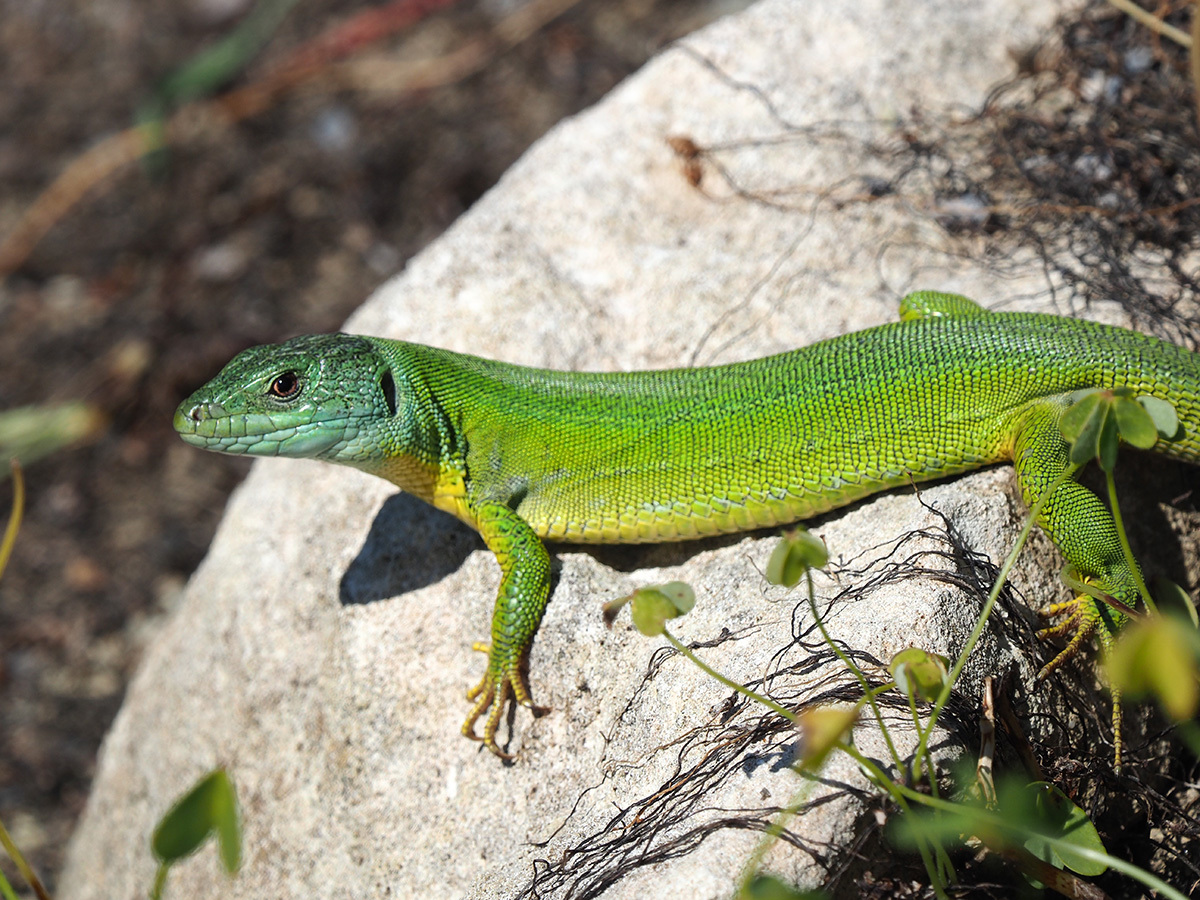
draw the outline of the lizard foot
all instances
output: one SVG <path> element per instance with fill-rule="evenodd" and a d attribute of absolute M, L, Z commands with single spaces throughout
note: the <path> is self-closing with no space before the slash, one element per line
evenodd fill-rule
<path fill-rule="evenodd" d="M 475 702 L 462 728 L 463 735 L 473 740 L 481 741 L 489 751 L 504 760 L 512 760 L 512 755 L 501 750 L 495 739 L 499 724 L 510 699 L 527 708 L 534 708 L 519 660 L 512 664 L 505 664 L 503 660 L 493 660 L 490 646 L 483 643 L 475 643 L 473 649 L 489 654 L 488 670 L 478 684 L 467 692 L 467 699 Z M 486 713 L 482 736 L 475 734 L 475 724 Z"/>
<path fill-rule="evenodd" d="M 1038 611 L 1040 616 L 1051 618 L 1066 616 L 1063 620 L 1038 632 L 1037 637 L 1042 640 L 1071 634 L 1071 638 L 1067 646 L 1042 668 L 1037 677 L 1039 681 L 1044 679 L 1066 662 L 1075 656 L 1084 642 L 1095 630 L 1100 618 L 1093 599 L 1086 595 L 1079 595 L 1070 601 L 1051 604 Z"/>
<path fill-rule="evenodd" d="M 1097 630 L 1102 618 L 1093 598 L 1085 594 L 1080 594 L 1070 601 L 1051 604 L 1039 610 L 1038 615 L 1048 618 L 1065 617 L 1057 623 L 1039 631 L 1037 635 L 1040 640 L 1072 634 L 1068 645 L 1038 673 L 1037 680 L 1042 681 L 1063 664 L 1077 654 L 1084 641 Z M 1112 726 L 1114 738 L 1114 769 L 1119 771 L 1122 763 L 1122 728 L 1123 720 L 1120 691 L 1110 686 L 1112 701 Z M 1112 637 L 1106 629 L 1100 628 L 1101 642 L 1107 647 Z"/>

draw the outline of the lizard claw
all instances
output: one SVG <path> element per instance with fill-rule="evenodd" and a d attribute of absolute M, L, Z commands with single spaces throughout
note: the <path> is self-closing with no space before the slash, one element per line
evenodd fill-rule
<path fill-rule="evenodd" d="M 1095 631 L 1102 620 L 1101 614 L 1094 598 L 1082 592 L 1069 601 L 1051 604 L 1039 610 L 1038 614 L 1047 618 L 1065 617 L 1060 621 L 1037 632 L 1037 638 L 1044 639 L 1070 634 L 1071 638 L 1066 647 L 1046 665 L 1041 669 L 1036 678 L 1042 681 L 1063 664 L 1076 655 L 1085 640 Z M 1122 724 L 1121 691 L 1110 685 L 1112 700 L 1112 724 L 1114 739 L 1114 768 L 1120 771 L 1122 760 Z M 1105 628 L 1100 628 L 1101 643 L 1107 648 L 1112 642 L 1112 634 Z"/>
<path fill-rule="evenodd" d="M 1039 610 L 1039 615 L 1049 618 L 1066 617 L 1057 623 L 1037 632 L 1037 637 L 1042 640 L 1071 634 L 1070 642 L 1054 658 L 1039 671 L 1037 678 L 1040 682 L 1077 654 L 1083 643 L 1095 630 L 1100 618 L 1092 599 L 1086 595 L 1080 595 L 1068 602 L 1051 604 Z"/>
<path fill-rule="evenodd" d="M 483 643 L 475 643 L 473 649 L 490 654 L 488 670 L 479 683 L 467 692 L 467 699 L 475 702 L 462 727 L 463 735 L 473 740 L 481 741 L 489 751 L 504 760 L 513 759 L 512 755 L 501 750 L 495 739 L 501 719 L 510 699 L 525 707 L 534 708 L 519 661 L 511 666 L 492 659 L 490 646 Z M 486 713 L 482 736 L 475 733 L 476 722 Z"/>

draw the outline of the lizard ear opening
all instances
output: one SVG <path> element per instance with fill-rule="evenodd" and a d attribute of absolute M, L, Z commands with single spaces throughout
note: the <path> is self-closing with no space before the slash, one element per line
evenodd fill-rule
<path fill-rule="evenodd" d="M 396 400 L 396 388 L 394 378 L 390 370 L 386 370 L 383 374 L 380 380 L 380 386 L 390 415 L 394 417 L 397 411 Z"/>

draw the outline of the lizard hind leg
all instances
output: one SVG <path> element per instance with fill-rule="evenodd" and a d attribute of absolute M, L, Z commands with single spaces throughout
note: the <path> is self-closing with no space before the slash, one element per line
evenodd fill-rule
<path fill-rule="evenodd" d="M 1067 645 L 1038 674 L 1040 681 L 1073 657 L 1093 633 L 1107 650 L 1126 617 L 1121 607 L 1134 608 L 1140 603 L 1137 579 L 1126 563 L 1111 513 L 1098 496 L 1084 485 L 1070 479 L 1058 484 L 1043 506 L 1038 521 L 1074 571 L 1096 594 L 1080 593 L 1068 602 L 1049 605 L 1043 612 L 1050 616 L 1066 616 L 1064 620 L 1039 632 L 1039 638 L 1072 635 Z M 1023 497 L 1033 507 L 1069 465 L 1069 447 L 1059 429 L 1058 420 L 1066 404 L 1066 397 L 1043 400 L 1027 409 L 1017 429 L 1014 444 L 1014 465 Z M 1113 690 L 1114 764 L 1119 769 L 1122 749 L 1120 694 Z M 1116 606 L 1103 601 L 1104 595 L 1115 599 Z"/>

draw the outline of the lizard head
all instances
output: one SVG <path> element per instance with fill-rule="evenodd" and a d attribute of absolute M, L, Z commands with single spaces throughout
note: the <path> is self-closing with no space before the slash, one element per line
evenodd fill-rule
<path fill-rule="evenodd" d="M 218 375 L 182 402 L 174 415 L 174 427 L 186 443 L 203 449 L 232 454 L 324 459 L 352 464 L 370 453 L 374 429 L 396 413 L 396 385 L 391 369 L 370 341 L 350 334 L 300 336 L 281 344 L 256 346 L 237 355 Z"/>

